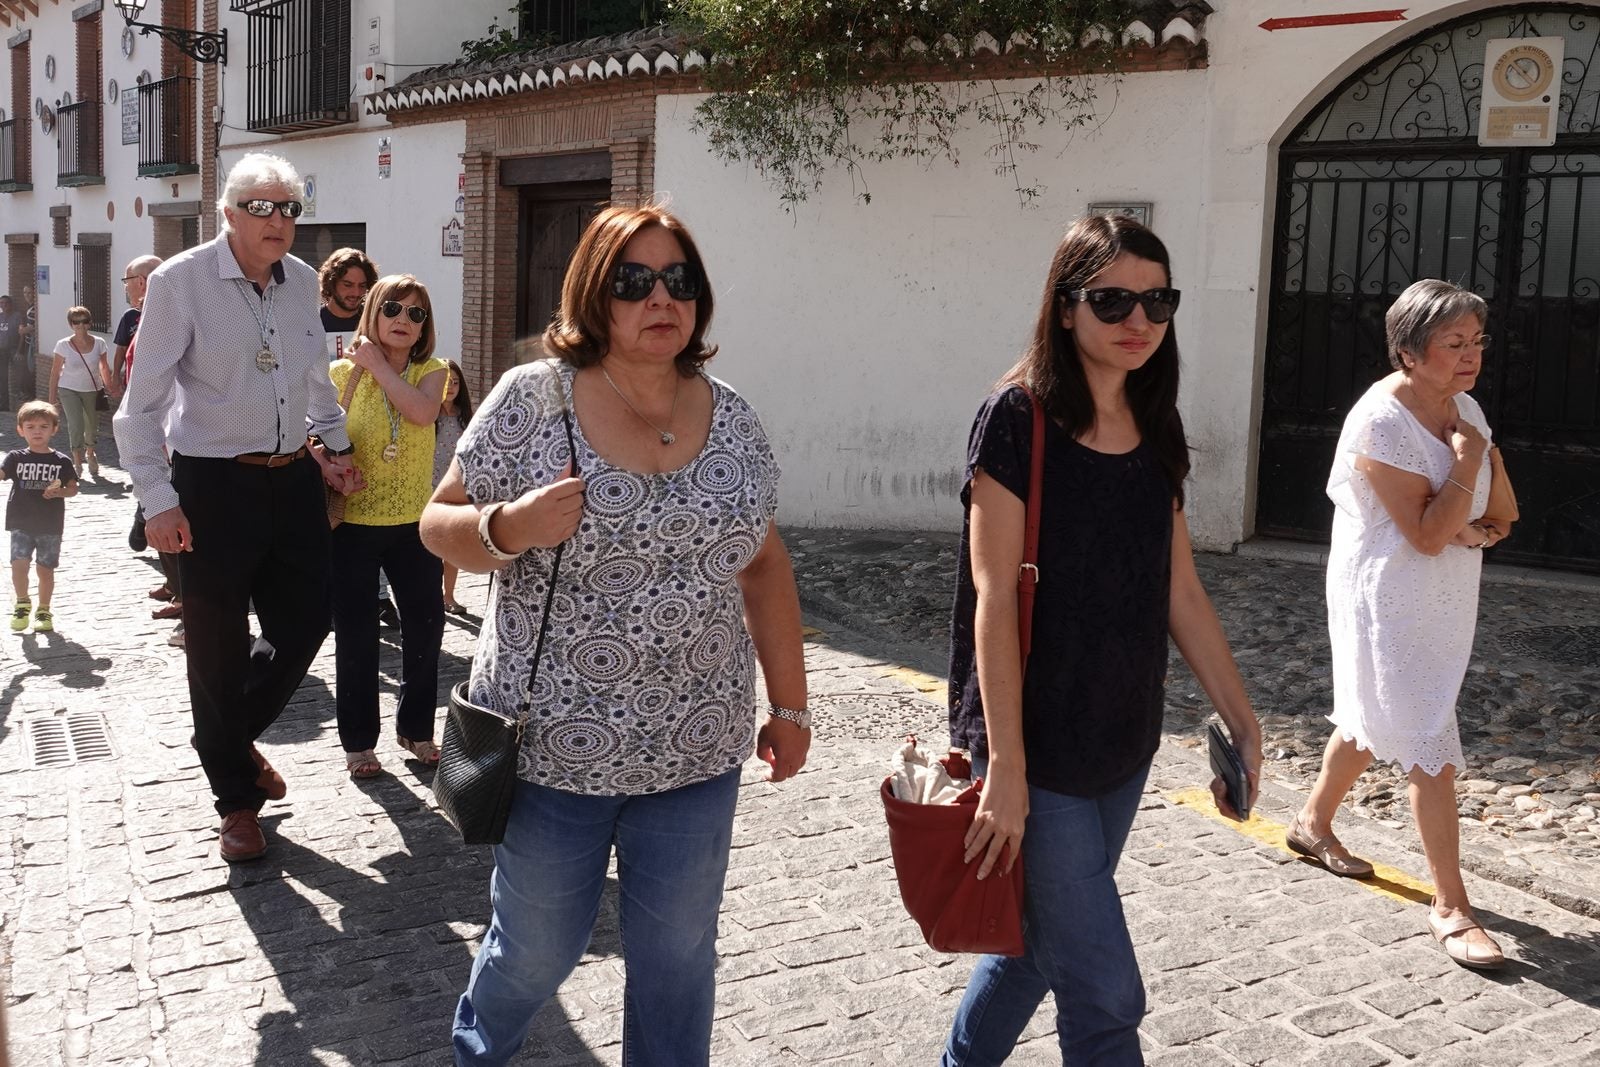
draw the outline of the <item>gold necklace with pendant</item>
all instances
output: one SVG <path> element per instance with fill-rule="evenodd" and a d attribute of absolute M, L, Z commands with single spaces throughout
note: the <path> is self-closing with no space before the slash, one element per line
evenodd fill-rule
<path fill-rule="evenodd" d="M 390 423 L 391 437 L 390 441 L 382 451 L 382 460 L 392 463 L 397 460 L 399 454 L 398 437 L 400 426 L 400 420 L 399 413 L 390 402 L 388 395 L 380 385 L 379 390 Z M 400 372 L 402 380 L 410 385 L 409 376 L 410 365 L 408 360 L 407 368 Z"/>

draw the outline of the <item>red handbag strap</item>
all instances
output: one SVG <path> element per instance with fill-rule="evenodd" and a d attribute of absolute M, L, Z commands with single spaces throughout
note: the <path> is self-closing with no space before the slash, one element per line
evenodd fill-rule
<path fill-rule="evenodd" d="M 1039 583 L 1038 544 L 1041 517 L 1043 469 L 1045 445 L 1045 415 L 1038 400 L 1027 386 L 1021 385 L 1032 406 L 1032 443 L 1028 495 L 1026 506 L 1023 555 L 1018 574 L 1018 624 L 1019 644 L 1024 677 L 1031 644 L 1035 587 Z"/>

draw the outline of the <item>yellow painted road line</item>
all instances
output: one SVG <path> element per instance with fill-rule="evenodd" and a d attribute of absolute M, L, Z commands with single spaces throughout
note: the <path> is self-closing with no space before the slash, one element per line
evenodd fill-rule
<path fill-rule="evenodd" d="M 1267 845 L 1295 858 L 1310 862 L 1288 848 L 1286 840 L 1286 826 L 1253 814 L 1247 822 L 1241 823 L 1222 816 L 1216 809 L 1213 797 L 1209 789 L 1196 788 L 1168 794 L 1166 799 L 1179 806 L 1196 811 L 1259 843 Z M 1429 903 L 1434 894 L 1434 888 L 1430 883 L 1415 878 L 1396 868 L 1374 862 L 1374 875 L 1367 879 L 1349 879 L 1370 891 L 1402 902 Z"/>
<path fill-rule="evenodd" d="M 885 668 L 880 672 L 882 676 L 900 680 L 924 695 L 944 691 L 947 687 L 947 680 L 907 667 L 897 665 Z"/>

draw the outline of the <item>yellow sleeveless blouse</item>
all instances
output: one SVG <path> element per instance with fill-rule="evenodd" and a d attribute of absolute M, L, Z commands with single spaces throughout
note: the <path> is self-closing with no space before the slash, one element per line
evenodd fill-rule
<path fill-rule="evenodd" d="M 355 449 L 353 460 L 365 477 L 365 488 L 348 497 L 344 521 L 366 525 L 389 526 L 418 522 L 431 493 L 435 439 L 434 422 L 416 426 L 394 411 L 398 420 L 397 453 L 392 461 L 383 459 L 385 449 L 391 442 L 390 408 L 380 386 L 369 373 L 363 373 L 357 384 L 346 415 L 346 430 Z M 431 357 L 424 362 L 408 364 L 402 377 L 414 387 L 431 372 L 447 370 L 445 361 Z M 330 363 L 330 377 L 340 396 L 355 365 L 348 358 Z M 441 379 L 440 401 L 448 379 Z"/>

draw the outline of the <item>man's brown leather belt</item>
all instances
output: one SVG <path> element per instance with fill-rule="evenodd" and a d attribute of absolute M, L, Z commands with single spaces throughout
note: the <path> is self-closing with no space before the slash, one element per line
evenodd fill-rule
<path fill-rule="evenodd" d="M 305 456 L 307 452 L 306 446 L 302 446 L 292 453 L 282 454 L 259 452 L 241 454 L 233 457 L 237 462 L 274 468 L 285 466 Z"/>

